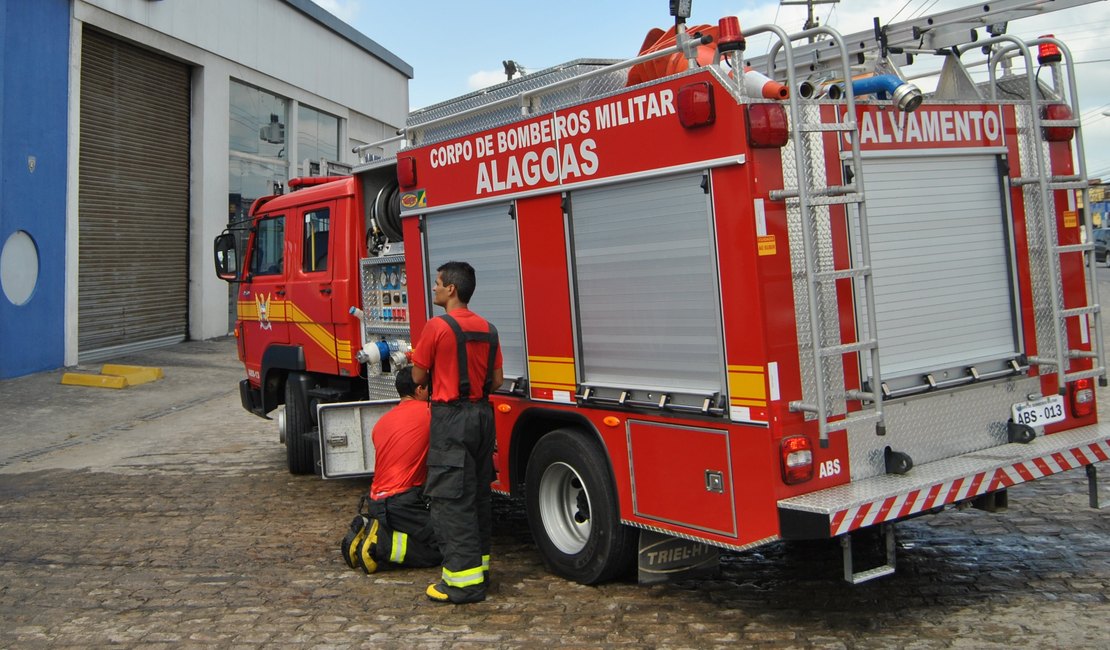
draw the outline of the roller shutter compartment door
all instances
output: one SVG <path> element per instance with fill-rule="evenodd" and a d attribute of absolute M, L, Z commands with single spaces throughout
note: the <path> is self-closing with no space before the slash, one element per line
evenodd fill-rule
<path fill-rule="evenodd" d="M 708 394 L 725 392 L 719 292 L 709 203 L 700 173 L 640 181 L 572 192 L 573 261 L 576 285 L 583 382 L 598 386 Z"/>
<path fill-rule="evenodd" d="M 864 164 L 882 379 L 895 384 L 919 383 L 925 373 L 954 368 L 994 369 L 1019 354 L 1008 207 L 1004 199 L 998 156 L 987 154 L 874 158 Z M 858 253 L 858 229 L 853 226 L 853 243 Z M 857 291 L 857 310 L 862 310 L 862 291 Z"/>
<path fill-rule="evenodd" d="M 187 333 L 190 71 L 187 66 L 89 29 L 84 29 L 82 51 L 80 129 L 78 331 L 79 358 L 83 362 L 184 340 Z"/>
<path fill-rule="evenodd" d="M 477 286 L 469 305 L 470 309 L 489 321 L 497 328 L 503 360 L 503 371 L 506 378 L 527 377 L 521 297 L 520 268 L 516 228 L 507 202 L 492 205 L 433 214 L 426 218 L 425 226 L 427 241 L 429 304 L 431 304 L 431 288 L 435 283 L 437 267 L 449 261 L 465 261 L 474 266 Z M 441 309 L 435 308 L 432 315 L 443 314 Z"/>

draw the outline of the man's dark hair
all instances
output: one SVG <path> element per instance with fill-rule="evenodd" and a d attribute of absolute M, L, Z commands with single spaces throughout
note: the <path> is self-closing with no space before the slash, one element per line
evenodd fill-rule
<path fill-rule="evenodd" d="M 414 397 L 418 384 L 413 380 L 411 367 L 407 366 L 397 371 L 395 379 L 395 387 L 400 397 Z"/>
<path fill-rule="evenodd" d="M 455 285 L 459 299 L 463 304 L 468 304 L 476 288 L 476 280 L 474 268 L 468 262 L 450 261 L 438 267 L 437 271 L 440 275 L 443 286 Z"/>

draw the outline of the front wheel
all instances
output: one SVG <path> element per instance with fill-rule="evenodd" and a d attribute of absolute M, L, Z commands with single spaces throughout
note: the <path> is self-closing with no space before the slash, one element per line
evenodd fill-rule
<path fill-rule="evenodd" d="M 299 475 L 315 473 L 315 465 L 312 442 L 308 435 L 312 429 L 309 398 L 307 394 L 305 383 L 297 373 L 291 373 L 286 380 L 285 389 L 285 441 L 287 456 L 287 465 L 290 473 Z"/>
<path fill-rule="evenodd" d="M 635 559 L 637 536 L 635 530 L 620 523 L 618 503 L 605 453 L 599 444 L 576 430 L 559 429 L 542 437 L 532 452 L 526 471 L 527 510 L 530 529 L 547 564 L 555 573 L 583 584 L 597 584 L 611 579 L 630 570 Z"/>

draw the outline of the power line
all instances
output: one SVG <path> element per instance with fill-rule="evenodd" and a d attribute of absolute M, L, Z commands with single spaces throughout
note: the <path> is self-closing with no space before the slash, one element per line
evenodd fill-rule
<path fill-rule="evenodd" d="M 936 5 L 939 0 L 934 0 L 928 4 L 924 4 L 919 10 L 910 16 L 910 20 L 911 19 L 925 15 L 926 12 Z"/>
<path fill-rule="evenodd" d="M 782 6 L 781 4 L 776 6 L 776 10 L 774 19 L 772 20 L 772 24 L 778 24 L 779 17 Z M 766 48 L 765 55 L 769 53 L 773 40 L 774 39 L 768 39 Z"/>
<path fill-rule="evenodd" d="M 887 20 L 887 24 L 893 23 L 898 17 L 914 0 L 907 0 L 903 6 L 892 16 Z"/>
<path fill-rule="evenodd" d="M 1106 109 L 1110 108 L 1110 102 L 1097 107 L 1087 109 L 1081 113 L 1081 119 L 1085 118 L 1089 116 L 1093 116 L 1106 117 L 1104 113 Z"/>

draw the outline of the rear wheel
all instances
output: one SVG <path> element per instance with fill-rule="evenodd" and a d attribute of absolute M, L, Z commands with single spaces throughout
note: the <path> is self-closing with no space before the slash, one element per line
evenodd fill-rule
<path fill-rule="evenodd" d="M 313 445 L 307 434 L 312 430 L 310 406 L 305 384 L 297 373 L 291 373 L 285 383 L 285 440 L 288 470 L 293 474 L 311 474 L 316 470 L 313 455 Z"/>
<path fill-rule="evenodd" d="M 635 530 L 620 523 L 618 502 L 604 451 L 597 443 L 581 433 L 570 429 L 560 429 L 544 436 L 537 444 L 529 460 L 526 472 L 527 509 L 530 529 L 548 565 L 555 573 L 583 584 L 595 584 L 609 580 L 629 570 L 635 558 L 637 536 Z"/>

